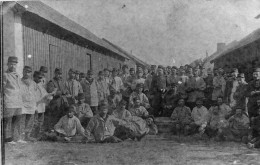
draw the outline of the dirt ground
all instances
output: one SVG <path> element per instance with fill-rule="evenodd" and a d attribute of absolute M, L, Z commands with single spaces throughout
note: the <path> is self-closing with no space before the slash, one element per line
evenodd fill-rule
<path fill-rule="evenodd" d="M 5 144 L 5 157 L 7 165 L 20 165 L 24 164 L 29 165 L 46 165 L 44 164 L 53 165 L 100 164 L 122 165 L 127 164 L 149 165 L 153 164 L 157 165 L 162 164 L 196 165 L 197 164 L 213 165 L 226 164 L 248 164 L 253 165 L 260 164 L 260 150 L 254 149 L 250 150 L 243 144 L 232 142 L 215 142 L 208 140 L 199 140 L 198 138 L 192 137 L 192 138 L 161 135 L 162 136 L 150 136 L 145 137 L 141 142 L 138 142 L 129 140 L 116 144 L 97 144 L 91 143 L 87 144 L 42 142 L 15 145 Z"/>

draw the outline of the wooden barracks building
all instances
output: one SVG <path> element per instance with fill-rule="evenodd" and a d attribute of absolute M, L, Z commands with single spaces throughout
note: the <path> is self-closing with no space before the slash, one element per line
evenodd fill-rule
<path fill-rule="evenodd" d="M 19 74 L 22 74 L 22 69 L 24 65 L 29 65 L 35 70 L 39 70 L 40 66 L 47 66 L 49 70 L 47 77 L 48 79 L 52 78 L 56 67 L 62 68 L 63 72 L 63 78 L 67 78 L 67 73 L 70 68 L 73 68 L 85 73 L 91 68 L 95 74 L 99 71 L 105 68 L 121 68 L 123 64 L 130 64 L 135 65 L 135 61 L 124 54 L 110 44 L 99 38 L 85 28 L 66 17 L 50 7 L 39 1 L 18 1 L 14 2 L 2 2 L 2 15 L 3 30 L 2 28 L 3 38 L 4 69 L 6 69 L 6 63 L 9 56 L 17 56 L 19 60 L 18 67 L 17 69 Z"/>

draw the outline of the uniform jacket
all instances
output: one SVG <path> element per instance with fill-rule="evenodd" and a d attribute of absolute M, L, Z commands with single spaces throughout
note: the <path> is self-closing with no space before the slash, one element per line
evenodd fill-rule
<path fill-rule="evenodd" d="M 81 85 L 80 82 L 74 79 L 68 79 L 65 83 L 65 89 L 69 95 L 70 95 L 74 98 L 78 96 L 79 93 L 83 93 L 83 90 Z"/>
<path fill-rule="evenodd" d="M 173 112 L 171 116 L 171 120 L 172 119 L 176 122 L 180 123 L 189 124 L 192 122 L 191 111 L 189 107 L 184 106 L 182 107 L 176 107 Z"/>
<path fill-rule="evenodd" d="M 166 89 L 167 83 L 167 79 L 165 75 L 155 75 L 152 80 L 151 85 L 151 91 L 153 91 L 155 93 L 161 90 L 162 89 Z"/>
<path fill-rule="evenodd" d="M 67 93 L 67 91 L 65 89 L 65 84 L 63 80 L 62 79 L 58 79 L 54 77 L 53 79 L 48 82 L 47 87 L 47 91 L 48 93 L 52 93 L 54 91 L 54 87 L 55 88 L 59 89 L 57 91 L 58 93 L 58 91 L 62 93 L 62 95 L 68 94 Z M 55 96 L 58 97 L 58 95 Z"/>
<path fill-rule="evenodd" d="M 45 111 L 46 106 L 48 103 L 49 102 L 47 98 L 48 94 L 42 83 L 43 82 L 41 82 L 37 84 L 38 89 L 36 94 L 37 96 L 37 101 L 38 99 L 37 106 L 37 112 L 40 113 L 44 113 Z"/>
<path fill-rule="evenodd" d="M 102 80 L 98 79 L 97 82 L 98 95 L 99 101 L 107 99 L 108 96 L 110 95 L 109 86 L 105 80 Z"/>
<path fill-rule="evenodd" d="M 109 137 L 113 136 L 115 131 L 116 126 L 124 124 L 123 120 L 118 119 L 112 115 L 107 115 L 107 117 L 105 119 L 103 118 L 98 114 L 92 118 L 88 124 L 87 128 L 86 129 L 86 134 L 90 139 L 90 135 L 93 134 L 96 142 L 100 142 Z"/>
<path fill-rule="evenodd" d="M 187 102 L 195 102 L 197 98 L 204 98 L 204 91 L 206 87 L 206 83 L 204 82 L 203 78 L 199 77 L 194 77 L 190 78 L 187 82 L 187 86 L 188 98 Z M 192 89 L 190 92 L 189 89 Z"/>
<path fill-rule="evenodd" d="M 83 87 L 84 85 L 83 91 L 85 95 L 86 99 L 86 103 L 87 103 L 91 106 L 98 106 L 99 101 L 98 96 L 98 85 L 96 80 L 94 78 L 92 82 L 89 82 L 87 79 L 84 83 L 83 81 Z"/>
<path fill-rule="evenodd" d="M 37 85 L 33 80 L 29 79 L 21 79 L 22 83 L 22 97 L 23 105 L 22 114 L 35 114 L 36 109 L 37 111 L 37 107 L 36 103 L 38 102 L 38 99 L 37 94 L 39 89 Z"/>
<path fill-rule="evenodd" d="M 93 113 L 89 105 L 85 103 L 81 103 L 80 105 L 79 103 L 75 105 L 75 112 L 76 110 L 75 114 L 76 114 L 75 116 L 79 118 L 81 121 L 81 117 L 82 118 L 86 117 L 89 118 L 93 117 Z"/>
<path fill-rule="evenodd" d="M 23 103 L 22 101 L 21 80 L 19 76 L 16 72 L 12 72 L 6 71 L 3 76 L 3 80 L 4 104 L 6 108 L 22 108 Z"/>
<path fill-rule="evenodd" d="M 197 106 L 193 108 L 191 115 L 196 125 L 200 126 L 205 123 L 207 122 L 208 116 L 208 112 L 207 108 L 203 106 L 199 108 Z"/>
<path fill-rule="evenodd" d="M 134 105 L 133 98 L 137 97 L 139 98 L 142 105 L 143 106 L 146 108 L 150 108 L 150 106 L 149 101 L 147 97 L 144 93 L 138 94 L 137 92 L 133 92 L 130 96 L 129 101 L 129 107 L 128 109 L 132 108 Z"/>
<path fill-rule="evenodd" d="M 83 133 L 85 132 L 84 129 L 81 124 L 78 118 L 74 116 L 71 118 L 70 118 L 66 115 L 62 117 L 54 127 L 55 131 L 57 131 L 57 132 L 69 137 L 74 136 L 77 134 L 84 135 L 82 136 L 86 135 Z"/>
<path fill-rule="evenodd" d="M 113 114 L 116 118 L 124 120 L 128 120 L 131 119 L 132 115 L 131 114 L 128 110 L 124 109 L 125 110 L 118 109 L 117 110 L 113 112 Z"/>
<path fill-rule="evenodd" d="M 215 76 L 213 79 L 213 89 L 212 96 L 212 100 L 217 100 L 217 97 L 221 96 L 223 97 L 225 92 L 226 84 L 226 82 L 224 78 L 222 77 L 224 76 Z"/>
<path fill-rule="evenodd" d="M 149 115 L 148 111 L 144 108 L 146 107 L 141 106 L 139 107 L 133 107 L 130 109 L 129 110 L 132 116 L 143 117 L 145 117 Z"/>

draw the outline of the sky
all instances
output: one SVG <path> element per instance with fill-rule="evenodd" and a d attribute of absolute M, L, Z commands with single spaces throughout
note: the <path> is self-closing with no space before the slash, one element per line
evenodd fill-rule
<path fill-rule="evenodd" d="M 201 58 L 205 58 L 207 50 L 209 55 L 213 54 L 216 50 L 216 46 L 218 42 L 230 43 L 235 40 L 239 40 L 247 35 L 260 26 L 260 19 L 254 19 L 260 12 L 260 0 L 51 0 L 42 1 L 64 15 L 78 23 L 96 35 L 100 38 L 105 38 L 115 44 L 132 53 L 139 58 L 151 64 L 174 65 L 178 66 L 190 63 L 195 60 Z"/>

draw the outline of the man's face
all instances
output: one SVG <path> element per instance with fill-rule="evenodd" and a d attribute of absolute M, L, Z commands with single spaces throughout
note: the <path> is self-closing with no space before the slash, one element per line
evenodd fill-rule
<path fill-rule="evenodd" d="M 242 116 L 242 109 L 236 109 L 236 115 L 238 116 Z"/>
<path fill-rule="evenodd" d="M 128 73 L 128 68 L 126 67 L 123 69 L 124 73 Z"/>
<path fill-rule="evenodd" d="M 132 70 L 130 72 L 131 77 L 132 76 L 136 73 Z"/>
<path fill-rule="evenodd" d="M 192 68 L 188 68 L 188 73 L 192 73 L 193 71 L 193 69 Z"/>
<path fill-rule="evenodd" d="M 136 106 L 140 106 L 140 100 L 135 100 L 135 102 L 134 102 Z"/>
<path fill-rule="evenodd" d="M 31 78 L 32 72 L 29 72 L 25 70 L 23 70 L 23 77 L 26 79 Z"/>
<path fill-rule="evenodd" d="M 70 73 L 68 73 L 70 78 L 73 79 L 75 78 L 75 73 L 71 71 L 68 72 Z"/>
<path fill-rule="evenodd" d="M 85 101 L 85 99 L 81 99 L 80 98 L 79 103 L 84 103 Z"/>
<path fill-rule="evenodd" d="M 201 107 L 202 105 L 203 104 L 201 100 L 200 100 L 196 101 L 196 103 L 197 107 Z"/>
<path fill-rule="evenodd" d="M 163 69 L 162 68 L 158 68 L 158 73 L 159 75 L 163 75 Z"/>
<path fill-rule="evenodd" d="M 143 72 L 140 72 L 140 70 L 137 74 L 137 75 L 139 78 L 143 76 Z"/>
<path fill-rule="evenodd" d="M 148 74 L 148 69 L 144 69 L 144 73 L 145 75 Z"/>
<path fill-rule="evenodd" d="M 237 76 L 236 72 L 232 72 L 231 76 L 233 77 L 231 78 L 236 78 Z"/>
<path fill-rule="evenodd" d="M 260 106 L 260 100 L 257 100 L 257 104 L 259 108 Z"/>
<path fill-rule="evenodd" d="M 253 74 L 253 78 L 256 80 L 260 78 L 260 72 L 254 72 Z"/>
<path fill-rule="evenodd" d="M 174 76 L 177 72 L 178 71 L 174 68 L 171 69 L 172 74 L 174 74 Z"/>
<path fill-rule="evenodd" d="M 155 73 L 156 72 L 156 68 L 154 67 L 152 67 L 151 70 L 152 73 Z"/>
<path fill-rule="evenodd" d="M 112 74 L 113 77 L 117 76 L 117 72 L 115 71 L 113 71 Z"/>
<path fill-rule="evenodd" d="M 217 115 L 219 112 L 218 106 L 215 106 L 213 109 L 213 114 Z"/>
<path fill-rule="evenodd" d="M 182 99 L 181 98 L 178 102 L 179 107 L 180 106 L 183 106 L 184 104 L 184 100 Z"/>
<path fill-rule="evenodd" d="M 127 107 L 126 106 L 125 104 L 120 104 L 120 109 L 123 110 Z"/>
<path fill-rule="evenodd" d="M 195 70 L 194 72 L 194 76 L 198 76 L 199 74 L 199 70 Z"/>
<path fill-rule="evenodd" d="M 108 112 L 108 108 L 106 106 L 102 106 L 101 108 L 100 106 L 100 114 L 103 115 L 107 114 Z"/>
<path fill-rule="evenodd" d="M 93 74 L 88 74 L 88 79 L 92 79 L 93 78 Z"/>
<path fill-rule="evenodd" d="M 40 83 L 42 78 L 43 77 L 36 76 L 35 78 L 34 76 L 34 80 L 36 83 Z"/>
<path fill-rule="evenodd" d="M 8 70 L 11 72 L 15 72 L 16 71 L 17 63 L 12 62 L 8 62 L 7 67 L 8 65 Z"/>
<path fill-rule="evenodd" d="M 223 101 L 222 98 L 218 98 L 217 101 L 218 105 L 222 105 Z"/>
<path fill-rule="evenodd" d="M 139 93 L 142 93 L 143 89 L 143 88 L 140 87 L 137 89 Z"/>
<path fill-rule="evenodd" d="M 61 73 L 57 73 L 56 71 L 55 76 L 56 78 L 61 79 L 62 78 L 62 74 Z"/>
<path fill-rule="evenodd" d="M 78 80 L 79 80 L 79 74 L 75 74 L 75 79 Z"/>
<path fill-rule="evenodd" d="M 104 79 L 104 75 L 103 74 L 99 74 L 99 77 L 102 81 Z"/>
<path fill-rule="evenodd" d="M 69 118 L 72 118 L 74 114 L 73 110 L 71 109 L 70 109 L 67 114 L 68 119 Z"/>
<path fill-rule="evenodd" d="M 243 80 L 242 82 L 243 78 L 239 77 L 238 79 L 238 83 L 241 84 L 242 84 Z"/>

